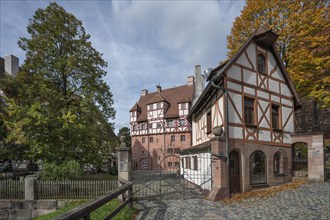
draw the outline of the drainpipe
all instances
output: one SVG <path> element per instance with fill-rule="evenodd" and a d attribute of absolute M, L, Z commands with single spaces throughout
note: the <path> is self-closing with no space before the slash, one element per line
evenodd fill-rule
<path fill-rule="evenodd" d="M 228 114 L 229 116 L 228 107 L 228 90 L 223 87 L 220 86 L 215 84 L 212 80 L 211 83 L 211 85 L 215 88 L 223 91 L 225 98 L 225 121 L 225 139 L 226 155 L 227 173 L 227 185 L 229 191 L 229 121 Z"/>

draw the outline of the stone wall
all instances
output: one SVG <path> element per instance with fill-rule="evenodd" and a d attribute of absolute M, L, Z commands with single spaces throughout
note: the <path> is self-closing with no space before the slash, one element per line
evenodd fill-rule
<path fill-rule="evenodd" d="M 292 139 L 293 143 L 302 142 L 307 144 L 308 150 L 308 176 L 309 180 L 319 181 L 323 181 L 325 180 L 324 157 L 324 143 L 323 134 L 311 133 L 312 134 L 307 133 L 305 134 L 297 134 L 292 136 Z"/>
<path fill-rule="evenodd" d="M 61 204 L 57 202 L 59 201 L 53 200 L 0 200 L 0 219 L 17 219 L 26 220 L 34 218 L 38 216 L 46 214 L 55 210 L 60 207 L 58 206 Z"/>
<path fill-rule="evenodd" d="M 302 106 L 301 110 L 295 113 L 295 131 L 296 133 L 319 132 L 325 132 L 326 134 L 325 138 L 329 138 L 330 140 L 330 108 L 328 108 L 322 109 L 319 104 L 315 103 L 312 99 L 306 97 L 302 97 Z"/>

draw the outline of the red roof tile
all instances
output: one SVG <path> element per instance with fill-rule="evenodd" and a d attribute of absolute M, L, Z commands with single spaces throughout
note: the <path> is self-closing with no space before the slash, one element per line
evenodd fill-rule
<path fill-rule="evenodd" d="M 178 102 L 179 103 L 185 100 L 188 102 L 192 102 L 193 95 L 194 91 L 194 85 L 182 85 L 184 86 L 180 86 L 172 88 L 167 89 L 163 89 L 159 92 L 156 92 L 150 93 L 144 96 L 141 96 L 137 104 L 135 104 L 141 108 L 141 112 L 138 116 L 137 122 L 146 121 L 147 119 L 147 105 L 153 103 L 161 102 L 164 101 L 168 103 L 169 105 L 164 117 L 167 118 L 174 118 L 179 116 Z M 132 111 L 135 106 L 130 110 Z"/>

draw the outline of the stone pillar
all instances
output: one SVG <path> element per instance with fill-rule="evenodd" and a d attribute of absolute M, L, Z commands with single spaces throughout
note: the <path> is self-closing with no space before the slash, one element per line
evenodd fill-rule
<path fill-rule="evenodd" d="M 211 139 L 211 144 L 212 164 L 212 168 L 213 182 L 211 192 L 209 196 L 209 200 L 215 201 L 220 199 L 229 198 L 229 186 L 228 184 L 229 182 L 226 152 L 226 142 L 225 137 L 221 137 L 217 136 L 212 138 Z"/>
<path fill-rule="evenodd" d="M 124 136 L 121 136 L 120 139 L 121 143 L 119 147 L 117 149 L 118 168 L 118 179 L 124 179 L 122 180 L 130 181 L 130 167 L 131 169 L 129 158 L 129 149 L 126 145 Z"/>
<path fill-rule="evenodd" d="M 130 181 L 130 171 L 131 167 L 129 157 L 129 149 L 126 145 L 124 136 L 121 136 L 120 139 L 121 143 L 117 150 L 118 168 L 118 186 L 121 186 L 122 184 L 119 180 L 121 179 L 123 180 Z M 131 195 L 128 195 L 128 194 L 132 192 L 128 192 L 127 195 L 123 194 L 124 195 L 119 196 L 118 199 L 123 202 L 125 201 L 128 196 L 129 199 Z"/>
<path fill-rule="evenodd" d="M 32 176 L 27 176 L 24 180 L 24 194 L 25 192 L 24 196 L 25 200 L 35 200 L 36 198 L 36 192 L 35 188 L 36 182 L 36 177 Z"/>
<path fill-rule="evenodd" d="M 324 182 L 325 178 L 325 169 L 324 152 L 324 141 L 323 134 L 316 134 L 311 136 L 312 142 L 308 144 L 308 179 L 311 181 L 317 181 Z"/>

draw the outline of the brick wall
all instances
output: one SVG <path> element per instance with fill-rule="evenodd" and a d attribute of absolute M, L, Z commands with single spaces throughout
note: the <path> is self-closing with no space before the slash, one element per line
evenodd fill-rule
<path fill-rule="evenodd" d="M 138 136 L 132 136 L 132 152 L 133 162 L 132 169 L 141 169 L 141 159 L 146 159 L 149 165 L 148 169 L 152 169 L 155 170 L 159 169 L 160 164 L 159 164 L 162 159 L 166 156 L 172 153 L 177 154 L 174 149 L 181 149 L 186 148 L 191 146 L 191 133 L 168 133 L 170 134 L 165 134 Z M 185 140 L 181 142 L 181 135 L 185 135 Z M 166 160 L 162 166 L 163 169 L 167 169 L 164 164 L 168 162 Z M 153 142 L 150 142 L 150 137 L 153 137 Z M 173 142 L 171 135 L 175 137 Z M 142 139 L 144 138 L 144 144 Z M 177 162 L 174 159 L 173 162 Z"/>

